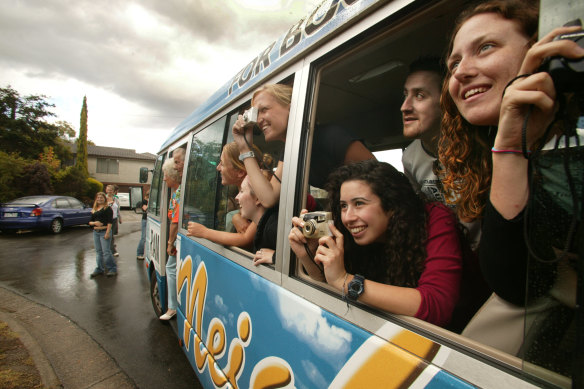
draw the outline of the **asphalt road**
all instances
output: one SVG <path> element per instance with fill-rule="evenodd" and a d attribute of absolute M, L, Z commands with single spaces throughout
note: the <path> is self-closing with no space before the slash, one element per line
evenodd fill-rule
<path fill-rule="evenodd" d="M 125 222 L 120 227 L 120 234 L 115 238 L 120 255 L 117 259 L 119 276 L 110 278 L 102 277 L 90 280 L 89 276 L 95 267 L 95 253 L 91 229 L 84 227 L 67 228 L 60 235 L 53 235 L 47 232 L 29 232 L 12 235 L 0 235 L 0 284 L 17 291 L 31 299 L 50 307 L 69 318 L 82 328 L 114 358 L 122 370 L 141 388 L 201 388 L 194 373 L 180 348 L 175 334 L 169 325 L 161 323 L 154 314 L 149 297 L 149 284 L 144 261 L 136 260 L 136 248 L 140 235 L 140 217 L 127 211 L 123 213 Z"/>

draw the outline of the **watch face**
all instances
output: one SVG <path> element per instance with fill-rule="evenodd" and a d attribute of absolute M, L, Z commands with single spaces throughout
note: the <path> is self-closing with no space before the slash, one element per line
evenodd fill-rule
<path fill-rule="evenodd" d="M 363 277 L 358 275 L 356 275 L 351 281 L 348 286 L 348 297 L 352 300 L 357 300 L 358 297 L 363 293 L 364 287 L 363 281 L 364 281 Z"/>

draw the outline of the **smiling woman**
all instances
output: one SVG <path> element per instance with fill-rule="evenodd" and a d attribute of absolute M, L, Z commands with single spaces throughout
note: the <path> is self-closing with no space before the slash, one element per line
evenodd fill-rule
<path fill-rule="evenodd" d="M 449 210 L 439 204 L 425 204 L 415 193 L 408 179 L 390 165 L 373 160 L 369 160 L 341 167 L 331 174 L 327 187 L 335 226 L 331 226 L 332 236 L 323 237 L 318 240 L 305 238 L 300 229 L 305 225 L 301 218 L 292 218 L 293 226 L 289 235 L 290 246 L 312 278 L 320 280 L 324 279 L 344 296 L 392 313 L 414 316 L 438 325 L 445 326 L 450 322 L 453 310 L 458 301 L 462 266 L 461 249 L 455 220 Z M 352 290 L 356 282 L 360 293 L 353 295 Z M 316 249 L 315 256 L 304 245 L 311 246 L 312 250 Z"/>

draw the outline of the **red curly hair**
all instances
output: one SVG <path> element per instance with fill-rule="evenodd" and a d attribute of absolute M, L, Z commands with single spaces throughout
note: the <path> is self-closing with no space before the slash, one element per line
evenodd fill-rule
<path fill-rule="evenodd" d="M 466 121 L 459 112 L 449 93 L 449 80 L 451 75 L 449 70 L 442 87 L 440 103 L 442 111 L 441 132 L 438 149 L 439 159 L 441 166 L 436 168 L 436 173 L 441 179 L 448 203 L 457 204 L 457 212 L 460 219 L 467 221 L 475 220 L 481 217 L 488 198 L 491 183 L 492 161 L 490 150 L 493 144 L 497 129 L 483 126 L 475 126 Z M 538 1 L 520 0 L 492 0 L 478 5 L 462 13 L 458 18 L 451 36 L 446 58 L 451 54 L 455 36 L 463 24 L 475 15 L 486 13 L 495 13 L 506 19 L 517 22 L 524 34 L 529 38 L 532 45 L 536 40 L 539 14 L 538 7 Z"/>

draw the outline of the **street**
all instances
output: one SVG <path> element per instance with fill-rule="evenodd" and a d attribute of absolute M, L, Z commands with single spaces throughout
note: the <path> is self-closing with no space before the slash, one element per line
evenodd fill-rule
<path fill-rule="evenodd" d="M 130 211 L 122 211 L 123 219 L 116 242 L 120 255 L 117 259 L 118 276 L 109 278 L 102 276 L 92 279 L 88 278 L 96 265 L 92 231 L 86 226 L 67 228 L 57 236 L 41 230 L 10 235 L 0 234 L 0 285 L 13 289 L 33 300 L 52 308 L 77 324 L 108 352 L 139 388 L 196 388 L 200 386 L 192 369 L 179 346 L 177 338 L 170 325 L 161 322 L 154 314 L 149 295 L 149 284 L 144 261 L 136 259 L 136 248 L 140 235 L 140 216 Z"/>

